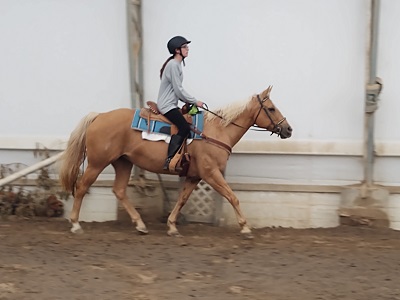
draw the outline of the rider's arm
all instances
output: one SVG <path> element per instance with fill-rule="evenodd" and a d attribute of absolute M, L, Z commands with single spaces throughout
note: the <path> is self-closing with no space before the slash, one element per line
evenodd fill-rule
<path fill-rule="evenodd" d="M 183 78 L 182 71 L 180 65 L 176 64 L 172 64 L 174 65 L 171 65 L 170 74 L 170 81 L 172 85 L 175 94 L 181 101 L 192 104 L 196 104 L 197 103 L 197 99 L 189 94 L 190 93 L 186 92 L 182 85 Z"/>

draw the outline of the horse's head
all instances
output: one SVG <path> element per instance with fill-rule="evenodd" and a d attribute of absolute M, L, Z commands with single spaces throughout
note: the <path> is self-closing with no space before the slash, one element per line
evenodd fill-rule
<path fill-rule="evenodd" d="M 269 131 L 273 134 L 275 133 L 283 139 L 291 137 L 292 133 L 292 128 L 276 106 L 273 103 L 270 98 L 270 94 L 273 86 L 269 86 L 267 89 L 260 94 L 256 95 L 253 100 L 257 102 L 259 108 L 257 111 L 255 119 L 254 124 L 261 128 L 264 128 Z"/>

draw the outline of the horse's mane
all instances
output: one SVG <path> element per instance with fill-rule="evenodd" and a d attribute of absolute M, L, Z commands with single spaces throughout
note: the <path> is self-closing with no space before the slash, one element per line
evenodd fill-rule
<path fill-rule="evenodd" d="M 249 101 L 253 98 L 251 97 L 246 101 L 240 101 L 229 104 L 226 106 L 221 108 L 217 108 L 217 109 L 213 111 L 216 115 L 212 114 L 213 113 L 207 112 L 205 114 L 205 120 L 207 121 L 211 121 L 215 119 L 220 119 L 220 123 L 224 127 L 228 125 L 238 117 L 247 107 L 251 101 Z"/>

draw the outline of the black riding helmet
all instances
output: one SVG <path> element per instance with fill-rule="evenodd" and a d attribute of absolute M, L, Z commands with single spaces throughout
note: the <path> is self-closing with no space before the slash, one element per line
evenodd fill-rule
<path fill-rule="evenodd" d="M 167 46 L 168 49 L 171 54 L 174 55 L 175 53 L 175 49 L 179 49 L 183 46 L 182 45 L 191 43 L 191 41 L 185 40 L 187 39 L 181 36 L 175 36 L 168 41 Z"/>

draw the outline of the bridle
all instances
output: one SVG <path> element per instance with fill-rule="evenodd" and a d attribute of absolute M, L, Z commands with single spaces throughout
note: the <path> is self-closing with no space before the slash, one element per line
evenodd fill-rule
<path fill-rule="evenodd" d="M 252 127 L 256 127 L 258 129 L 250 129 L 253 130 L 260 131 L 269 130 L 266 128 L 260 129 L 258 128 L 263 128 L 255 124 L 262 110 L 266 113 L 267 117 L 269 118 L 271 122 L 273 127 L 271 131 L 271 135 L 274 134 L 280 135 L 282 129 L 280 126 L 286 119 L 286 117 L 284 117 L 279 121 L 276 124 L 273 120 L 269 112 L 268 113 L 268 108 L 265 107 L 263 103 L 269 99 L 269 96 L 268 96 L 262 100 L 261 99 L 258 93 L 257 95 L 257 99 L 260 105 L 260 110 L 259 110 L 252 126 Z"/>
<path fill-rule="evenodd" d="M 279 121 L 276 124 L 273 120 L 269 112 L 267 107 L 265 107 L 263 103 L 267 101 L 269 98 L 269 96 L 261 100 L 260 96 L 261 95 L 257 94 L 257 99 L 260 105 L 260 108 L 253 123 L 254 124 L 249 127 L 256 127 L 254 128 L 249 128 L 249 130 L 258 131 L 268 131 L 268 129 L 256 125 L 256 122 L 262 110 L 264 111 L 271 122 L 273 127 L 271 131 L 271 135 L 276 134 L 277 134 L 279 137 L 282 129 L 280 126 L 286 119 L 286 117 L 284 117 Z M 205 105 L 206 106 L 201 108 L 212 114 L 222 119 L 224 119 L 223 117 L 209 110 L 207 106 Z M 245 127 L 238 124 L 234 122 L 230 122 L 231 124 L 241 128 L 246 129 Z"/>
<path fill-rule="evenodd" d="M 266 131 L 269 129 L 256 125 L 257 120 L 262 110 L 264 111 L 271 122 L 273 127 L 271 131 L 271 135 L 276 133 L 279 137 L 282 129 L 280 125 L 287 119 L 284 116 L 279 122 L 275 123 L 272 118 L 269 112 L 267 107 L 265 107 L 263 103 L 269 99 L 269 96 L 261 100 L 259 94 L 257 94 L 257 99 L 260 105 L 260 108 L 253 123 L 250 127 L 254 127 L 257 129 L 249 128 L 250 130 L 261 131 Z M 231 154 L 232 150 L 231 146 L 228 145 L 216 139 L 209 137 L 205 135 L 195 127 L 191 126 L 191 130 L 202 137 L 205 141 L 213 144 L 223 149 L 229 153 L 227 154 Z M 206 104 L 201 109 L 203 109 L 212 114 L 222 119 L 224 119 L 223 117 L 209 110 Z M 234 122 L 229 123 L 246 130 L 249 129 Z"/>

